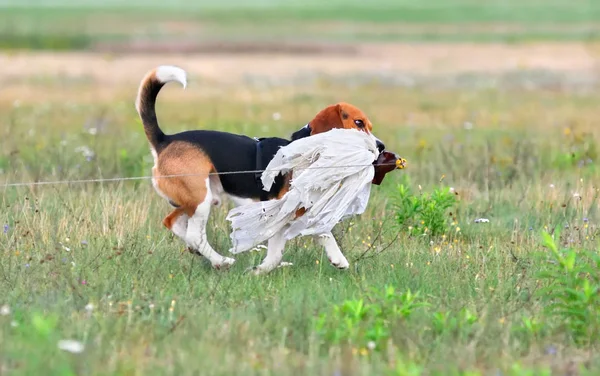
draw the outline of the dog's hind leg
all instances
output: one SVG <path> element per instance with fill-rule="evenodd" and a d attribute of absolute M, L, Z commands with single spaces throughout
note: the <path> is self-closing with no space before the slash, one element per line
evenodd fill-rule
<path fill-rule="evenodd" d="M 207 238 L 206 229 L 211 207 L 213 203 L 213 198 L 208 177 L 206 180 L 206 194 L 203 201 L 197 207 L 195 211 L 188 221 L 186 237 L 186 241 L 190 247 L 210 261 L 213 267 L 217 269 L 226 268 L 233 264 L 235 260 L 231 258 L 223 256 L 216 252 L 209 243 Z"/>
<path fill-rule="evenodd" d="M 174 235 L 178 237 L 182 240 L 187 244 L 186 238 L 188 226 L 189 217 L 182 208 L 177 208 L 166 217 L 163 221 L 164 226 L 171 230 Z M 195 250 L 188 246 L 188 251 L 195 254 Z"/>
<path fill-rule="evenodd" d="M 164 218 L 163 222 L 164 226 L 171 230 L 173 233 L 175 235 L 184 241 L 186 240 L 186 236 L 187 232 L 189 216 L 185 213 L 183 209 L 177 208 L 166 217 Z"/>
<path fill-rule="evenodd" d="M 155 189 L 177 207 L 163 222 L 176 235 L 184 240 L 193 253 L 200 254 L 209 260 L 213 267 L 218 268 L 227 267 L 234 263 L 234 259 L 222 256 L 215 251 L 208 242 L 206 231 L 206 225 L 209 218 L 211 206 L 219 201 L 219 194 L 215 184 L 211 185 L 210 178 L 217 179 L 210 173 L 215 171 L 211 162 L 205 154 L 193 146 L 185 143 L 171 143 L 158 157 L 157 165 L 153 170 Z"/>
<path fill-rule="evenodd" d="M 336 241 L 331 232 L 326 233 L 315 236 L 315 238 L 319 244 L 325 248 L 326 253 L 329 260 L 332 265 L 339 269 L 346 269 L 349 267 L 349 263 L 346 258 L 342 253 Z"/>

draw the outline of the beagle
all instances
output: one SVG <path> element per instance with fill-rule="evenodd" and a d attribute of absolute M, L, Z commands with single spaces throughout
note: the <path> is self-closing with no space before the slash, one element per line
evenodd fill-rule
<path fill-rule="evenodd" d="M 235 260 L 217 253 L 208 242 L 205 229 L 212 205 L 219 205 L 222 197 L 229 197 L 236 206 L 253 201 L 279 199 L 288 191 L 291 174 L 279 175 L 269 192 L 263 191 L 258 170 L 264 170 L 279 148 L 299 139 L 336 128 L 354 128 L 368 133 L 375 139 L 379 150 L 383 151 L 385 147 L 372 133 L 373 126 L 365 114 L 353 105 L 342 103 L 329 106 L 321 111 L 304 127 L 292 134 L 291 140 L 276 137 L 257 139 L 241 135 L 212 130 L 193 130 L 170 135 L 165 134 L 159 126 L 155 110 L 155 104 L 158 93 L 165 84 L 172 81 L 178 82 L 185 88 L 187 80 L 185 71 L 175 66 L 159 66 L 146 74 L 140 84 L 135 105 L 143 125 L 154 160 L 152 172 L 154 189 L 174 207 L 173 211 L 163 219 L 163 224 L 186 243 L 190 250 L 203 256 L 217 269 L 229 267 Z M 267 255 L 259 266 L 254 269 L 256 274 L 268 272 L 281 264 L 285 242 L 283 235 L 277 234 L 268 240 Z M 324 247 L 332 265 L 341 269 L 348 269 L 349 263 L 340 250 L 331 233 L 316 235 L 317 242 Z M 297 215 L 303 214 L 300 209 Z"/>

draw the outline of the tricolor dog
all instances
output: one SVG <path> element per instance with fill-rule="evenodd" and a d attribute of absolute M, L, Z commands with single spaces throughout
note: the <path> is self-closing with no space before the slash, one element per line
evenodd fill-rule
<path fill-rule="evenodd" d="M 229 197 L 236 206 L 253 201 L 279 199 L 288 191 L 291 174 L 279 175 L 269 192 L 263 191 L 259 173 L 235 173 L 241 171 L 254 171 L 264 169 L 276 153 L 279 148 L 299 139 L 337 128 L 353 128 L 373 135 L 373 126 L 365 114 L 355 106 L 345 103 L 328 106 L 317 114 L 313 120 L 292 135 L 290 140 L 275 137 L 259 139 L 215 130 L 193 130 L 170 135 L 165 134 L 159 126 L 155 110 L 155 104 L 158 93 L 167 82 L 176 81 L 186 87 L 186 72 L 180 68 L 173 66 L 160 66 L 147 73 L 141 82 L 136 101 L 136 109 L 141 119 L 154 158 L 153 185 L 158 194 L 167 200 L 174 210 L 164 218 L 163 224 L 186 243 L 190 250 L 203 256 L 216 268 L 229 267 L 236 260 L 221 255 L 212 248 L 208 241 L 205 229 L 212 205 L 219 205 L 222 197 Z M 277 234 L 268 240 L 267 255 L 255 271 L 259 273 L 269 272 L 281 263 L 285 244 L 284 237 Z M 331 264 L 340 269 L 348 268 L 349 263 L 342 253 L 331 233 L 316 235 L 317 242 L 324 247 Z M 378 150 L 384 151 L 383 143 L 376 139 Z M 296 215 L 303 215 L 300 209 Z"/>

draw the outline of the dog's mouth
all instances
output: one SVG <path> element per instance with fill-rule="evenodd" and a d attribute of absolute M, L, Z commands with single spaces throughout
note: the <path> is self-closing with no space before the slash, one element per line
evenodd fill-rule
<path fill-rule="evenodd" d="M 375 174 L 371 184 L 380 185 L 384 178 L 387 173 L 392 171 L 396 169 L 403 169 L 407 166 L 407 161 L 399 156 L 395 153 L 389 151 L 383 150 L 379 155 L 377 159 L 373 163 Z"/>

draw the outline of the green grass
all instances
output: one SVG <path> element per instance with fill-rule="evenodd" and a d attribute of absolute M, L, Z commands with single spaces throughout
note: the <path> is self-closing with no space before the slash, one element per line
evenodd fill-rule
<path fill-rule="evenodd" d="M 98 43 L 144 39 L 154 41 L 166 40 L 187 42 L 247 40 L 358 42 L 363 41 L 494 41 L 509 42 L 535 40 L 597 40 L 600 31 L 596 25 L 600 18 L 600 4 L 596 1 L 488 1 L 484 2 L 457 0 L 426 2 L 378 0 L 374 2 L 338 1 L 323 3 L 315 0 L 298 2 L 268 1 L 255 2 L 230 0 L 223 2 L 197 2 L 185 5 L 180 2 L 129 2 L 125 5 L 115 2 L 105 2 L 101 5 L 79 1 L 54 1 L 30 2 L 24 5 L 10 2 L 4 4 L 0 15 L 0 48 L 50 49 L 57 48 L 85 49 L 92 48 Z"/>
<path fill-rule="evenodd" d="M 168 12 L 175 14 L 190 14 L 202 18 L 216 17 L 221 20 L 253 19 L 258 17 L 260 21 L 266 20 L 289 19 L 309 20 L 313 19 L 330 20 L 375 21 L 429 22 L 437 23 L 456 22 L 488 22 L 492 21 L 513 22 L 579 22 L 596 20 L 600 15 L 600 7 L 596 1 L 578 1 L 574 3 L 566 0 L 552 0 L 548 1 L 534 0 L 521 1 L 513 0 L 495 0 L 483 2 L 468 0 L 438 0 L 427 2 L 380 0 L 367 3 L 356 0 L 337 0 L 324 3 L 316 0 L 296 1 L 269 0 L 265 1 L 243 1 L 239 0 L 186 2 L 186 1 L 161 2 L 157 1 L 132 1 L 125 3 L 114 1 L 106 1 L 100 4 L 78 0 L 74 1 L 52 1 L 30 1 L 24 5 L 20 2 L 5 2 L 5 7 L 16 9 L 24 9 L 32 14 L 57 15 L 72 12 L 84 12 L 119 10 L 134 11 L 144 10 L 149 13 Z"/>
<path fill-rule="evenodd" d="M 160 224 L 169 206 L 154 193 L 148 181 L 4 189 L 0 195 L 0 225 L 7 225 L 5 233 L 0 232 L 0 303 L 11 311 L 0 317 L 0 369 L 11 374 L 285 374 L 496 375 L 532 375 L 551 368 L 558 374 L 571 367 L 581 369 L 582 374 L 597 374 L 600 365 L 593 355 L 598 343 L 592 336 L 586 346 L 576 343 L 562 321 L 544 312 L 547 303 L 537 294 L 544 285 L 538 274 L 550 267 L 540 232 L 566 226 L 561 244 L 596 252 L 598 232 L 596 147 L 599 137 L 595 127 L 598 95 L 563 92 L 499 91 L 466 91 L 384 88 L 373 85 L 353 88 L 332 84 L 297 94 L 242 101 L 224 91 L 218 96 L 208 98 L 192 86 L 175 101 L 175 91 L 165 91 L 157 106 L 164 129 L 170 132 L 192 128 L 212 128 L 256 135 L 287 136 L 342 92 L 372 116 L 378 137 L 408 160 L 408 169 L 389 174 L 381 187 L 373 187 L 368 212 L 339 225 L 335 231 L 352 266 L 348 271 L 336 271 L 310 239 L 290 241 L 284 259 L 295 264 L 258 278 L 243 271 L 261 261 L 264 252 L 240 254 L 231 271 L 216 271 L 186 251 Z M 75 91 L 50 82 L 37 84 L 47 93 L 70 93 L 69 102 L 23 98 L 19 106 L 3 102 L 0 119 L 0 183 L 148 175 L 152 160 L 130 99 L 118 90 L 109 102 L 85 102 L 86 92 L 95 88 L 83 82 Z M 361 299 L 380 305 L 371 290 L 381 291 L 393 285 L 399 293 L 416 292 L 429 306 L 416 309 L 409 318 L 386 317 L 390 335 L 385 351 L 370 350 L 361 341 L 335 342 L 319 334 L 315 322 L 320 315 L 330 315 L 335 306 Z M 459 203 L 444 220 L 448 228 L 444 236 L 431 237 L 395 224 L 397 186 L 404 182 L 418 193 L 454 187 Z M 209 239 L 215 248 L 226 254 L 228 243 L 227 207 L 216 209 L 209 225 Z M 58 340 L 75 339 L 86 344 L 81 355 L 58 350 Z M 528 331 L 524 323 L 533 318 L 544 329 Z M 471 325 L 458 313 L 467 308 L 476 320 Z M 439 324 L 442 316 L 457 317 L 456 323 Z M 84 145 L 95 153 L 89 161 L 81 152 Z M 490 224 L 474 224 L 474 218 L 490 218 Z M 271 119 L 274 112 L 282 113 L 282 121 Z"/>

